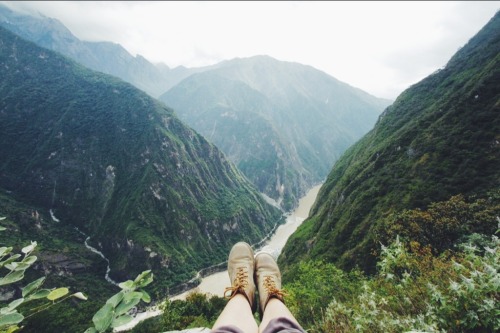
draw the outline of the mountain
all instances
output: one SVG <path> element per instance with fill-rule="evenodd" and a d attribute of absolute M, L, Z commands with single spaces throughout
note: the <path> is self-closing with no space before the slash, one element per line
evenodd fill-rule
<path fill-rule="evenodd" d="M 258 241 L 271 230 L 281 217 L 281 213 L 266 202 L 248 181 L 224 156 L 218 149 L 180 121 L 171 109 L 127 83 L 110 76 L 89 70 L 52 51 L 39 47 L 0 27 L 0 189 L 17 201 L 53 214 L 55 224 L 77 227 L 91 236 L 94 246 L 100 248 L 111 261 L 111 275 L 116 281 L 132 277 L 150 267 L 157 277 L 156 287 L 163 288 L 191 278 L 196 270 L 225 260 L 229 249 L 236 241 L 244 239 L 251 243 Z"/>
<path fill-rule="evenodd" d="M 153 64 L 140 55 L 134 57 L 124 49 L 121 45 L 109 42 L 88 42 L 79 40 L 58 20 L 40 15 L 34 16 L 23 14 L 12 10 L 5 6 L 0 4 L 0 25 L 8 29 L 24 38 L 33 42 L 40 46 L 56 51 L 80 63 L 89 68 L 118 77 L 134 85 L 152 96 L 157 97 L 184 78 L 196 72 L 204 70 L 201 68 L 194 68 L 190 69 L 181 66 L 172 69 L 164 64 Z"/>
<path fill-rule="evenodd" d="M 373 271 L 375 258 L 370 253 L 380 245 L 376 242 L 376 231 L 390 215 L 408 209 L 424 209 L 432 202 L 444 201 L 455 195 L 474 196 L 488 196 L 488 191 L 500 188 L 500 14 L 497 13 L 483 29 L 452 57 L 444 69 L 438 71 L 406 90 L 397 99 L 379 118 L 374 128 L 344 154 L 335 165 L 322 188 L 308 218 L 289 239 L 280 258 L 282 264 L 292 264 L 307 258 L 325 259 L 346 268 L 358 266 L 367 271 Z M 497 221 L 490 221 L 490 225 L 482 225 L 492 235 L 497 227 Z M 414 228 L 424 228 L 415 221 Z"/>
<path fill-rule="evenodd" d="M 324 180 L 336 159 L 352 144 L 372 127 L 381 111 L 388 105 L 389 101 L 376 98 L 358 89 L 352 87 L 312 67 L 295 63 L 279 61 L 267 56 L 256 56 L 251 58 L 237 59 L 222 62 L 203 72 L 191 75 L 162 95 L 160 99 L 175 109 L 180 118 L 218 146 L 261 191 L 279 203 L 286 209 L 292 208 L 309 187 Z"/>

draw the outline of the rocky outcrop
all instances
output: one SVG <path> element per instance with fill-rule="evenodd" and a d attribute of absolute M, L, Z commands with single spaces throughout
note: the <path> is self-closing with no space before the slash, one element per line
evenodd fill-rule
<path fill-rule="evenodd" d="M 33 266 L 35 270 L 43 271 L 44 275 L 56 275 L 71 276 L 71 275 L 85 272 L 90 266 L 82 262 L 70 257 L 60 253 L 51 253 L 43 252 L 38 254 L 38 260 Z"/>

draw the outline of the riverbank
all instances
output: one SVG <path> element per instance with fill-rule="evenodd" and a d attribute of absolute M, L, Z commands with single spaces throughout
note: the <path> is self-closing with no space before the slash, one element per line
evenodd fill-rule
<path fill-rule="evenodd" d="M 291 214 L 287 216 L 286 223 L 279 226 L 274 234 L 265 244 L 260 251 L 268 252 L 276 258 L 277 258 L 289 237 L 307 217 L 320 189 L 321 185 L 318 185 L 309 190 L 307 194 L 299 200 L 299 205 Z M 197 287 L 175 296 L 170 300 L 185 299 L 190 292 L 197 291 L 223 297 L 224 289 L 231 284 L 230 283 L 227 270 L 204 277 L 201 282 Z"/>

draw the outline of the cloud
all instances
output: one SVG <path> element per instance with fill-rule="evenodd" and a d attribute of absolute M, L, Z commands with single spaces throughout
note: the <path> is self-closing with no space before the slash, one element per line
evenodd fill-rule
<path fill-rule="evenodd" d="M 7 2 L 9 6 L 42 13 L 47 16 L 57 18 L 64 24 L 80 39 L 95 41 L 112 41 L 120 44 L 134 55 L 139 54 L 154 62 L 164 62 L 171 67 L 182 65 L 189 67 L 209 65 L 225 59 L 266 54 L 281 60 L 297 62 L 313 66 L 343 81 L 381 97 L 394 98 L 407 87 L 446 64 L 449 58 L 491 18 L 500 7 L 500 2 L 274 2 L 76 2 Z"/>

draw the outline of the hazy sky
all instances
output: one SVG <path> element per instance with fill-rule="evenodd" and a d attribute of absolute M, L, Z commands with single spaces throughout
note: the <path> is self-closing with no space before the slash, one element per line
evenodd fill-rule
<path fill-rule="evenodd" d="M 56 18 L 69 28 L 79 39 L 93 41 L 111 41 L 121 44 L 133 55 L 140 54 L 152 62 L 163 62 L 171 67 L 182 65 L 189 67 L 209 65 L 227 59 L 265 54 L 280 60 L 292 61 L 313 66 L 349 84 L 362 89 L 376 96 L 393 99 L 405 89 L 446 64 L 450 57 L 487 23 L 500 7 L 500 1 L 488 2 L 370 2 L 195 2 L 58 2 L 3 2 L 9 6 L 27 11 L 36 11 L 46 16 Z"/>

